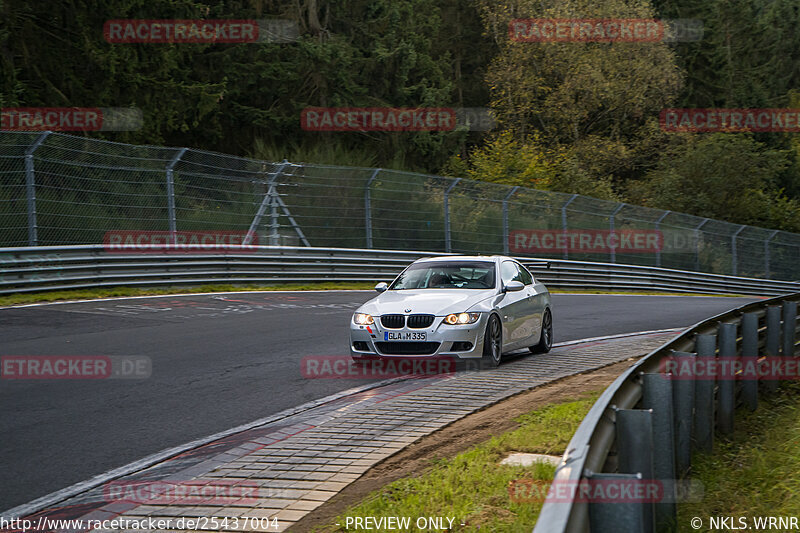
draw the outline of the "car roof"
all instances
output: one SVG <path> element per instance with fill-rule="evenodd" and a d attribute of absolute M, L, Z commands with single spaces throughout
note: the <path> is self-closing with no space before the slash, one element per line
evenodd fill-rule
<path fill-rule="evenodd" d="M 416 263 L 429 262 L 466 261 L 472 261 L 495 262 L 502 260 L 513 260 L 512 258 L 505 256 L 493 255 L 489 256 L 479 255 L 454 255 L 450 256 L 442 256 L 422 258 L 416 261 Z"/>

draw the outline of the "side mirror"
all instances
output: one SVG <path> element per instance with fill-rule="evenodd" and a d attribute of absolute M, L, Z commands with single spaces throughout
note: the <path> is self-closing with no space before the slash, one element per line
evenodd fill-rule
<path fill-rule="evenodd" d="M 509 282 L 505 285 L 504 292 L 515 292 L 522 291 L 525 287 L 523 283 L 519 281 L 514 280 Z"/>
<path fill-rule="evenodd" d="M 385 292 L 388 288 L 388 284 L 385 282 L 380 282 L 375 286 L 375 290 L 380 293 Z"/>

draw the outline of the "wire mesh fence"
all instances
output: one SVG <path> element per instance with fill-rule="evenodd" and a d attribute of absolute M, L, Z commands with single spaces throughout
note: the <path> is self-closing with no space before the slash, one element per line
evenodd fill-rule
<path fill-rule="evenodd" d="M 496 253 L 642 265 L 783 280 L 800 280 L 800 235 L 574 195 L 470 180 L 379 169 L 262 161 L 191 149 L 132 145 L 54 133 L 0 132 L 0 247 L 105 243 L 112 232 L 166 233 L 187 232 L 250 232 L 257 244 L 437 251 L 463 253 Z"/>

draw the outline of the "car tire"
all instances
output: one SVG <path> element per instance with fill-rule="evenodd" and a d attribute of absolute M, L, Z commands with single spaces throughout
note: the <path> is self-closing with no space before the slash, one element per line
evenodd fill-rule
<path fill-rule="evenodd" d="M 542 322 L 542 326 L 539 343 L 537 345 L 529 347 L 529 350 L 533 353 L 546 353 L 551 350 L 553 341 L 553 332 L 552 315 L 549 309 L 546 309 Z"/>
<path fill-rule="evenodd" d="M 486 366 L 493 368 L 499 366 L 502 358 L 502 327 L 499 319 L 497 315 L 491 314 L 488 321 L 484 337 L 483 355 L 482 362 Z"/>

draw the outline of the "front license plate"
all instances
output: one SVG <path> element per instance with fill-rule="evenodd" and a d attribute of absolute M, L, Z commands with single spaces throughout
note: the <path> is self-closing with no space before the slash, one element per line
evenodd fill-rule
<path fill-rule="evenodd" d="M 427 341 L 427 332 L 384 332 L 384 339 L 387 341 Z"/>

